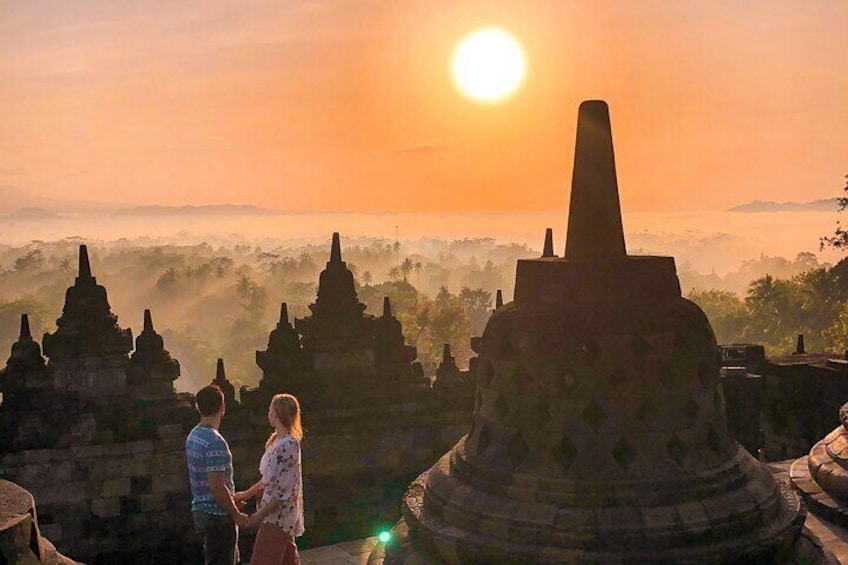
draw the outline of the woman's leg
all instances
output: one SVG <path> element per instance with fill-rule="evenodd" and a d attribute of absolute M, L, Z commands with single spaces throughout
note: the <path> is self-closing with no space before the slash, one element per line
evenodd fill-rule
<path fill-rule="evenodd" d="M 257 533 L 251 558 L 250 565 L 282 565 L 286 552 L 286 543 L 289 537 L 283 530 L 274 524 L 266 523 L 262 523 Z"/>
<path fill-rule="evenodd" d="M 297 547 L 293 537 L 287 535 L 287 541 L 286 539 L 282 565 L 300 565 L 299 555 Z"/>

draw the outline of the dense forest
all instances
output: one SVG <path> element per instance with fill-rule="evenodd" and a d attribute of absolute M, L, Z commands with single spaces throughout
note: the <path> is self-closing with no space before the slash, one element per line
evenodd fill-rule
<path fill-rule="evenodd" d="M 124 239 L 111 242 L 88 242 L 94 275 L 108 290 L 110 302 L 121 326 L 140 331 L 143 308 L 151 308 L 157 330 L 164 336 L 166 347 L 180 360 L 183 372 L 177 388 L 194 391 L 213 376 L 216 358 L 225 358 L 230 379 L 253 386 L 260 378 L 253 351 L 265 348 L 282 302 L 287 302 L 291 317 L 305 317 L 316 296 L 318 276 L 328 258 L 329 243 L 263 247 L 243 241 L 228 247 L 201 243 L 186 245 Z M 481 335 L 493 307 L 495 291 L 502 288 L 507 302 L 512 296 L 516 260 L 540 255 L 526 245 L 499 243 L 492 239 L 393 241 L 364 238 L 343 243 L 343 257 L 354 274 L 360 301 L 366 304 L 368 313 L 380 315 L 383 296 L 391 296 L 394 314 L 400 319 L 408 343 L 416 345 L 426 372 L 431 375 L 441 355 L 442 344 L 450 343 L 460 365 L 468 362 L 471 336 Z M 764 256 L 742 263 L 737 271 L 721 276 L 690 271 L 684 257 L 677 259 L 683 293 L 706 310 L 720 343 L 753 342 L 765 344 L 770 355 L 791 352 L 798 333 L 804 333 L 809 350 L 841 352 L 848 347 L 848 264 L 821 265 L 814 253 L 800 253 L 793 260 Z M 64 301 L 64 292 L 76 275 L 79 238 L 72 237 L 57 242 L 34 241 L 24 246 L 0 246 L 0 348 L 8 348 L 17 336 L 19 315 L 28 312 L 35 336 L 54 329 Z"/>

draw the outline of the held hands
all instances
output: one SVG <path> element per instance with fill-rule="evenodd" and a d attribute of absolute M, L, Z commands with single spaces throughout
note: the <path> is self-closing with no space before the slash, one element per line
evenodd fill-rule
<path fill-rule="evenodd" d="M 242 511 L 246 505 L 247 501 L 251 498 L 248 492 L 244 491 L 236 492 L 233 496 L 233 502 L 236 507 L 239 511 Z"/>
<path fill-rule="evenodd" d="M 281 502 L 280 500 L 273 500 L 272 502 L 262 507 L 256 512 L 250 516 L 245 525 L 246 528 L 251 529 L 255 529 L 262 523 L 266 516 L 275 510 L 280 506 Z"/>
<path fill-rule="evenodd" d="M 245 527 L 250 528 L 250 521 L 251 517 L 246 514 L 240 512 L 235 515 L 234 520 L 235 524 L 240 528 L 244 528 Z"/>

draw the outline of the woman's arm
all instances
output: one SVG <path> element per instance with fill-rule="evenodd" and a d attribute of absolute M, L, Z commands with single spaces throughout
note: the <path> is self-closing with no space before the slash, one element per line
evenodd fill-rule
<path fill-rule="evenodd" d="M 259 526 L 265 518 L 265 517 L 278 508 L 281 503 L 279 500 L 274 500 L 262 507 L 249 517 L 245 525 L 246 528 L 253 529 Z"/>
<path fill-rule="evenodd" d="M 245 491 L 236 492 L 232 498 L 238 503 L 245 502 L 255 497 L 262 492 L 264 486 L 261 479 L 254 484 Z"/>

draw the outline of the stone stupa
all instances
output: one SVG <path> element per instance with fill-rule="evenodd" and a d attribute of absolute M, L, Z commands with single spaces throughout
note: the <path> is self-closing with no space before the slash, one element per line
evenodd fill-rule
<path fill-rule="evenodd" d="M 735 442 L 729 434 L 714 333 L 702 309 L 682 297 L 673 257 L 626 255 L 608 109 L 604 101 L 586 101 L 580 106 L 566 249 L 562 259 L 547 248 L 542 258 L 518 261 L 514 301 L 496 309 L 482 335 L 475 407 L 469 434 L 410 486 L 402 502 L 402 519 L 395 528 L 395 542 L 371 555 L 370 563 L 527 564 L 670 564 L 785 563 L 806 517 L 797 496 Z"/>

